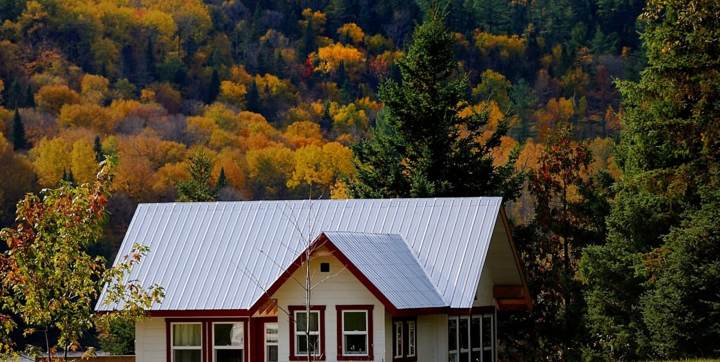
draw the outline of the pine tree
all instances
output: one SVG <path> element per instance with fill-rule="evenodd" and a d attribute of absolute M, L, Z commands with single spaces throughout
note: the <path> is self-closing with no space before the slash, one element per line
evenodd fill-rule
<path fill-rule="evenodd" d="M 224 167 L 221 167 L 219 175 L 215 187 L 216 193 L 219 193 L 221 190 L 227 186 L 227 181 L 224 169 Z"/>
<path fill-rule="evenodd" d="M 468 104 L 469 85 L 466 74 L 459 71 L 453 52 L 454 41 L 444 24 L 444 18 L 436 8 L 428 16 L 426 21 L 415 29 L 412 42 L 403 60 L 398 63 L 401 75 L 401 81 L 385 80 L 380 89 L 380 98 L 385 106 L 369 139 L 360 143 L 355 149 L 358 171 L 357 178 L 351 183 L 351 190 L 356 197 L 400 197 L 498 195 L 512 200 L 517 194 L 523 178 L 514 171 L 514 158 L 504 166 L 494 167 L 491 151 L 499 145 L 500 139 L 507 131 L 507 123 L 502 121 L 487 142 L 480 141 L 479 135 L 486 130 L 487 114 L 479 114 L 466 119 L 459 116 L 459 112 Z M 466 128 L 467 134 L 459 134 L 459 126 Z"/>
<path fill-rule="evenodd" d="M 191 155 L 188 167 L 188 171 L 190 175 L 190 179 L 181 181 L 177 183 L 178 201 L 187 202 L 212 201 L 217 200 L 217 192 L 216 188 L 212 186 L 211 179 L 212 165 L 212 161 L 208 155 L 201 151 Z"/>
<path fill-rule="evenodd" d="M 99 163 L 105 160 L 105 155 L 102 147 L 101 140 L 99 136 L 96 136 L 94 140 L 93 150 L 94 150 L 96 161 Z"/>
<path fill-rule="evenodd" d="M 717 292 L 720 251 L 711 241 L 717 239 L 718 227 L 712 224 L 720 210 L 715 194 L 720 187 L 720 107 L 717 101 L 720 97 L 720 23 L 718 2 L 703 0 L 650 0 L 641 18 L 648 65 L 638 82 L 620 82 L 619 86 L 623 100 L 624 115 L 618 157 L 624 173 L 612 211 L 608 218 L 609 236 L 606 244 L 586 250 L 581 269 L 587 284 L 588 319 L 591 332 L 598 337 L 597 346 L 604 351 L 613 351 L 612 358 L 648 358 L 673 359 L 681 357 L 716 355 L 720 331 L 720 297 Z"/>
<path fill-rule="evenodd" d="M 206 103 L 210 104 L 214 102 L 217 98 L 220 92 L 220 82 L 219 75 L 217 69 L 213 69 L 209 86 L 207 93 Z"/>
<path fill-rule="evenodd" d="M 245 102 L 246 110 L 253 112 L 260 113 L 260 99 L 256 81 L 253 79 L 250 83 L 248 90 L 245 96 Z"/>
<path fill-rule="evenodd" d="M 23 122 L 18 110 L 16 109 L 14 114 L 13 121 L 13 136 L 12 136 L 14 148 L 16 150 L 24 150 L 30 147 L 26 138 L 25 130 Z"/>

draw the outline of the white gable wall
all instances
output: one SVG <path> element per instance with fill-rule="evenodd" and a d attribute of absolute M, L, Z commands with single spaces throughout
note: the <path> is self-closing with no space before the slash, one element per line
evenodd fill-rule
<path fill-rule="evenodd" d="M 167 357 L 166 352 L 166 326 L 164 318 L 146 318 L 135 323 L 135 346 L 136 362 L 165 361 Z"/>
<path fill-rule="evenodd" d="M 337 305 L 373 305 L 373 341 L 374 361 L 389 361 L 385 358 L 385 319 L 386 315 L 384 305 L 348 270 L 343 268 L 342 264 L 333 256 L 324 250 L 311 259 L 311 278 L 313 285 L 319 283 L 312 291 L 311 305 L 325 305 L 325 345 L 326 361 L 337 361 L 337 346 L 341 338 L 337 334 Z M 290 336 L 288 316 L 280 308 L 286 311 L 289 305 L 305 305 L 305 290 L 291 278 L 286 281 L 275 293 L 272 298 L 276 299 L 279 307 L 278 313 L 279 335 L 279 361 L 288 361 Z M 304 285 L 305 278 L 305 263 L 293 274 L 293 278 Z M 330 263 L 330 273 L 320 273 L 319 265 L 324 262 Z"/>

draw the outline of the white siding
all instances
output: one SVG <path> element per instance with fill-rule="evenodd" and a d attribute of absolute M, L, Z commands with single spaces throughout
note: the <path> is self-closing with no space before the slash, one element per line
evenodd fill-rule
<path fill-rule="evenodd" d="M 417 342 L 418 362 L 426 362 L 447 361 L 448 341 L 448 317 L 445 313 L 441 315 L 423 315 L 417 317 Z"/>
<path fill-rule="evenodd" d="M 311 259 L 311 278 L 313 284 L 320 283 L 312 290 L 311 305 L 325 305 L 325 344 L 326 361 L 337 361 L 337 347 L 339 340 L 337 333 L 337 305 L 373 305 L 373 341 L 374 361 L 389 361 L 384 358 L 385 348 L 385 309 L 382 303 L 369 292 L 366 287 L 349 272 L 336 258 L 321 250 L 318 254 Z M 286 281 L 273 296 L 282 310 L 278 310 L 279 334 L 279 361 L 289 361 L 289 319 L 283 310 L 287 311 L 289 305 L 305 305 L 305 291 L 291 278 Z M 293 278 L 304 284 L 305 264 L 294 273 Z M 330 262 L 330 273 L 319 273 L 319 265 L 323 262 Z"/>
<path fill-rule="evenodd" d="M 135 342 L 136 362 L 150 362 L 165 361 L 167 357 L 166 352 L 166 327 L 164 318 L 146 318 L 136 323 L 135 328 Z"/>

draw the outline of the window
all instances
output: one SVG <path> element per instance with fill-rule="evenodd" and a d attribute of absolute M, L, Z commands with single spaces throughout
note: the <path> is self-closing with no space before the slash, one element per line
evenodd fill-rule
<path fill-rule="evenodd" d="M 417 353 L 416 348 L 417 343 L 416 339 L 417 327 L 416 320 L 411 318 L 395 318 L 393 321 L 393 359 L 396 361 L 415 361 Z"/>
<path fill-rule="evenodd" d="M 494 314 L 479 314 L 470 316 L 450 316 L 448 322 L 448 360 L 451 362 L 489 362 L 494 361 L 495 355 L 495 347 Z"/>
<path fill-rule="evenodd" d="M 320 271 L 324 273 L 330 272 L 330 263 L 324 262 L 322 263 L 320 263 Z"/>
<path fill-rule="evenodd" d="M 212 324 L 213 328 L 213 362 L 243 362 L 244 350 L 244 325 L 240 322 L 217 322 Z"/>
<path fill-rule="evenodd" d="M 278 329 L 278 323 L 265 323 L 265 362 L 278 362 L 278 350 L 279 346 Z"/>
<path fill-rule="evenodd" d="M 394 332 L 394 348 L 395 346 L 394 354 L 394 358 L 400 358 L 404 357 L 404 351 L 403 347 L 404 335 L 403 329 L 404 323 L 401 321 L 395 321 L 394 324 L 395 331 Z"/>
<path fill-rule="evenodd" d="M 407 357 L 416 357 L 416 330 L 415 321 L 407 321 L 407 331 L 408 335 L 407 342 L 408 346 L 407 351 Z"/>
<path fill-rule="evenodd" d="M 314 360 L 324 360 L 324 306 L 311 306 L 309 317 L 305 306 L 290 306 L 288 309 L 291 314 L 290 323 L 290 360 L 301 360 L 306 359 L 308 355 L 312 356 Z"/>
<path fill-rule="evenodd" d="M 372 305 L 354 305 L 352 306 L 337 306 L 338 334 L 339 341 L 338 350 L 338 360 L 372 360 L 373 356 L 372 347 Z"/>
<path fill-rule="evenodd" d="M 202 324 L 199 322 L 194 322 L 192 323 L 171 323 L 171 349 L 172 362 L 202 362 Z"/>

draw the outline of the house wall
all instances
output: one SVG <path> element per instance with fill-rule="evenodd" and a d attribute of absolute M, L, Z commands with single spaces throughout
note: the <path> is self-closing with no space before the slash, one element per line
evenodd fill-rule
<path fill-rule="evenodd" d="M 166 326 L 164 318 L 146 318 L 135 323 L 135 344 L 136 362 L 150 362 L 165 361 L 167 357 L 166 352 Z"/>
<path fill-rule="evenodd" d="M 448 317 L 445 313 L 441 315 L 426 315 L 418 316 L 417 321 L 417 340 L 418 362 L 424 362 L 447 361 L 448 341 Z"/>
<path fill-rule="evenodd" d="M 312 285 L 319 284 L 312 289 L 311 305 L 325 305 L 325 344 L 326 361 L 337 361 L 337 347 L 340 341 L 337 331 L 337 305 L 373 305 L 373 361 L 389 361 L 385 358 L 386 344 L 385 330 L 386 326 L 386 314 L 384 306 L 351 272 L 344 268 L 340 262 L 326 250 L 320 250 L 313 257 L 310 264 Z M 301 283 L 305 280 L 305 265 L 302 265 L 275 293 L 272 297 L 276 299 L 279 307 L 278 317 L 279 331 L 279 361 L 289 361 L 289 347 L 290 335 L 288 317 L 282 310 L 286 311 L 289 305 L 305 305 L 305 291 L 293 278 Z M 320 264 L 324 262 L 330 263 L 330 273 L 320 273 Z"/>

